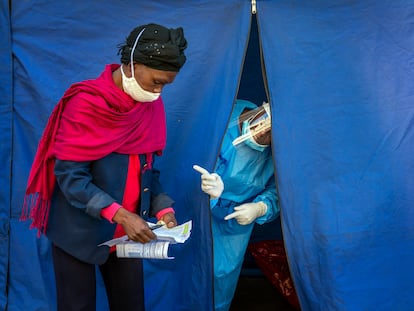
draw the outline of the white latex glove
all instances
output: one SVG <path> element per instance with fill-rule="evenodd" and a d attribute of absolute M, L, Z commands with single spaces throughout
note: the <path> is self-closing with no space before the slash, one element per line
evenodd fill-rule
<path fill-rule="evenodd" d="M 241 225 L 247 225 L 251 223 L 257 218 L 262 216 L 266 214 L 267 210 L 267 206 L 263 201 L 256 203 L 246 203 L 241 205 L 234 208 L 235 212 L 232 213 L 228 215 L 223 219 L 228 220 L 235 218 L 237 222 Z"/>
<path fill-rule="evenodd" d="M 201 173 L 201 187 L 202 191 L 210 195 L 211 198 L 214 199 L 220 197 L 224 189 L 224 185 L 222 180 L 220 176 L 218 174 L 214 173 L 210 174 L 207 170 L 197 165 L 194 165 L 193 168 L 200 173 Z"/>

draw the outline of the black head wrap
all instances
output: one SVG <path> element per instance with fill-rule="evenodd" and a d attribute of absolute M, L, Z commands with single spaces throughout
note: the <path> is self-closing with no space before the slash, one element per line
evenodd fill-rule
<path fill-rule="evenodd" d="M 151 23 L 146 25 L 139 26 L 132 30 L 127 38 L 125 43 L 120 45 L 118 53 L 121 55 L 121 63 L 128 64 L 131 60 L 131 53 L 137 37 L 142 30 L 145 29 L 138 40 L 133 55 L 133 61 L 139 63 L 143 64 L 154 69 L 178 72 L 185 62 L 186 58 L 184 51 L 187 46 L 187 42 L 184 36 L 183 28 L 169 29 L 163 26 Z"/>

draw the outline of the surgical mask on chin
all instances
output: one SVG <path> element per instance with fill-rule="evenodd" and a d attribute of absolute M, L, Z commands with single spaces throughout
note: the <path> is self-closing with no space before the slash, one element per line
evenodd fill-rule
<path fill-rule="evenodd" d="M 136 80 L 134 74 L 133 57 L 136 46 L 142 34 L 145 30 L 144 27 L 139 34 L 138 34 L 133 46 L 130 57 L 131 73 L 132 74 L 131 78 L 126 77 L 123 71 L 122 67 L 123 65 L 121 64 L 122 83 L 124 91 L 129 95 L 135 100 L 139 102 L 152 102 L 158 99 L 161 93 L 154 93 L 144 90 L 139 84 Z"/>
<path fill-rule="evenodd" d="M 133 77 L 129 78 L 124 74 L 121 64 L 122 83 L 124 91 L 129 95 L 135 100 L 139 102 L 152 102 L 156 100 L 157 100 L 160 95 L 160 93 L 155 93 L 144 90 L 139 84 L 136 80 L 134 76 L 133 64 L 131 62 L 131 68 L 132 76 Z"/>
<path fill-rule="evenodd" d="M 250 132 L 250 136 L 248 139 L 244 140 L 244 143 L 251 148 L 260 152 L 262 152 L 269 146 L 267 145 L 263 145 L 259 144 L 256 142 L 251 134 L 249 121 L 247 120 L 243 122 L 242 127 L 242 135 L 249 134 Z"/>

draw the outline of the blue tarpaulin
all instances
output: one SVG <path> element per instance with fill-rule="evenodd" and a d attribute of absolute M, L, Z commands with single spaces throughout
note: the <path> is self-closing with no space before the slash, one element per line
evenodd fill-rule
<path fill-rule="evenodd" d="M 414 4 L 410 0 L 362 1 L 266 1 L 257 0 L 258 31 L 263 59 L 263 75 L 272 110 L 273 149 L 284 239 L 294 283 L 303 310 L 377 310 L 409 311 L 414 309 L 414 190 Z M 172 85 L 166 87 L 163 93 L 167 117 L 167 148 L 157 163 L 165 189 L 176 201 L 175 207 L 178 222 L 193 220 L 192 237 L 184 244 L 171 247 L 176 260 L 145 260 L 147 310 L 212 311 L 212 242 L 208 198 L 200 191 L 199 174 L 191 168 L 194 163 L 213 170 L 223 136 L 239 87 L 244 66 L 252 20 L 250 1 L 95 1 L 16 1 L 0 0 L 0 57 L 2 64 L 0 79 L 1 148 L 0 157 L 0 310 L 52 310 L 56 309 L 54 281 L 49 242 L 43 237 L 39 239 L 28 223 L 19 221 L 27 178 L 40 136 L 53 108 L 69 84 L 98 76 L 106 63 L 118 63 L 117 47 L 135 26 L 151 22 L 173 27 L 183 26 L 189 45 L 186 53 L 188 60 Z M 104 291 L 101 284 L 98 288 L 98 310 L 107 310 Z"/>

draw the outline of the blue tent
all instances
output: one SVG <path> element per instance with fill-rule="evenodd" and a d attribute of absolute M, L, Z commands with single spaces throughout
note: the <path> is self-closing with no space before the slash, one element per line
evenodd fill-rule
<path fill-rule="evenodd" d="M 282 218 L 282 226 L 290 267 L 302 310 L 414 310 L 414 190 L 414 6 L 411 0 L 359 1 L 274 1 L 258 0 L 256 4 L 258 28 L 266 90 L 273 113 L 273 148 Z M 193 220 L 194 227 L 191 240 L 173 249 L 176 259 L 171 261 L 145 261 L 147 310 L 212 310 L 212 254 L 208 199 L 199 190 L 199 175 L 191 169 L 194 163 L 213 169 L 233 103 L 238 94 L 249 37 L 252 17 L 251 2 L 247 0 L 205 1 L 77 1 L 16 1 L 0 0 L 0 57 L 3 66 L 0 75 L 1 150 L 0 206 L 0 308 L 6 310 L 55 310 L 55 292 L 49 242 L 44 238 L 38 239 L 27 223 L 19 221 L 26 182 L 38 141 L 52 109 L 70 83 L 98 76 L 105 64 L 119 62 L 116 47 L 134 26 L 151 22 L 184 28 L 189 45 L 186 52 L 188 60 L 173 85 L 167 87 L 163 95 L 166 107 L 168 132 L 167 148 L 158 162 L 164 187 L 175 198 L 178 222 Z M 99 299 L 99 310 L 107 310 L 104 299 Z M 104 295 L 102 287 L 98 287 L 100 296 Z"/>

